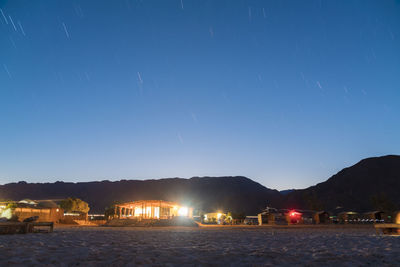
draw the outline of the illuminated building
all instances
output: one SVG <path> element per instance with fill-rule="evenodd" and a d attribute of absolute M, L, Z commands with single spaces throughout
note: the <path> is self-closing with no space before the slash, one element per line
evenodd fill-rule
<path fill-rule="evenodd" d="M 36 201 L 24 199 L 18 202 L 12 201 L 4 202 L 0 202 L 0 217 L 3 217 L 7 219 L 14 217 L 20 221 L 22 221 L 27 218 L 36 216 L 38 217 L 37 222 L 57 222 L 63 219 L 63 210 L 54 202 L 50 200 L 36 200 Z"/>
<path fill-rule="evenodd" d="M 169 219 L 175 217 L 186 217 L 193 218 L 193 208 L 186 207 L 174 202 L 171 202 L 159 200 L 139 200 L 141 201 L 136 201 L 118 204 L 115 205 L 115 217 L 122 218 L 127 218 L 150 219 Z"/>

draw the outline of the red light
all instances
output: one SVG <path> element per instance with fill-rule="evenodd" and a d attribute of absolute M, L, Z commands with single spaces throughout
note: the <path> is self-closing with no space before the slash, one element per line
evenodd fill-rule
<path fill-rule="evenodd" d="M 291 211 L 289 211 L 289 215 L 290 217 L 294 217 L 301 216 L 301 213 L 297 212 L 293 210 Z"/>

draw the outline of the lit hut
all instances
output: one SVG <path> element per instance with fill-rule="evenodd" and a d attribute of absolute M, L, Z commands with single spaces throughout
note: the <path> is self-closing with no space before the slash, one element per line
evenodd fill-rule
<path fill-rule="evenodd" d="M 37 222 L 56 222 L 60 221 L 63 217 L 63 211 L 56 203 L 51 200 L 40 201 L 36 201 L 25 199 L 18 202 L 4 202 L 0 203 L 0 217 L 4 217 L 8 219 L 15 218 L 15 220 L 22 221 L 28 218 L 33 217 L 37 217 Z M 7 216 L 4 214 L 8 214 Z"/>

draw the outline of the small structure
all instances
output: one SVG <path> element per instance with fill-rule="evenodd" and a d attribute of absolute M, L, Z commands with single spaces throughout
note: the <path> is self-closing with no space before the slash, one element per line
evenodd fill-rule
<path fill-rule="evenodd" d="M 388 223 L 376 224 L 374 225 L 377 232 L 379 232 L 379 230 L 381 230 L 383 234 L 396 235 L 400 235 L 400 211 L 398 211 L 393 213 L 393 219 L 392 223 Z"/>
<path fill-rule="evenodd" d="M 139 200 L 141 201 L 136 201 L 118 204 L 115 205 L 114 216 L 122 219 L 126 218 L 147 219 L 168 219 L 179 216 L 184 217 L 192 218 L 193 214 L 193 208 L 186 207 L 179 204 L 175 202 L 171 202 L 160 200 Z"/>
<path fill-rule="evenodd" d="M 314 215 L 315 215 L 315 211 L 307 210 L 302 210 L 301 213 L 301 221 L 299 221 L 303 224 L 309 224 L 307 225 L 315 224 Z"/>
<path fill-rule="evenodd" d="M 27 199 L 16 202 L 12 202 L 14 201 L 0 203 L 0 213 L 0 217 L 13 217 L 21 221 L 31 217 L 38 217 L 37 222 L 56 222 L 60 221 L 63 217 L 63 211 L 55 202 L 51 201 L 41 201 L 25 200 Z M 6 216 L 1 214 L 7 214 Z"/>
<path fill-rule="evenodd" d="M 383 223 L 385 220 L 385 213 L 382 211 L 370 211 L 372 212 L 367 212 L 363 214 L 363 218 L 365 222 L 372 223 Z"/>
<path fill-rule="evenodd" d="M 345 212 L 341 212 L 337 215 L 339 222 L 340 223 L 345 224 L 352 223 L 356 223 L 360 220 L 359 215 L 359 213 L 351 211 L 347 211 Z"/>
<path fill-rule="evenodd" d="M 262 212 L 258 214 L 258 224 L 261 225 L 272 225 L 270 224 L 277 225 L 286 225 L 288 224 L 287 215 L 288 210 L 284 209 L 283 210 L 279 210 L 275 208 L 267 206 Z"/>
<path fill-rule="evenodd" d="M 258 220 L 258 216 L 246 216 L 243 223 L 246 225 L 257 225 L 259 224 Z"/>
<path fill-rule="evenodd" d="M 258 217 L 258 225 L 262 225 L 275 224 L 275 217 L 274 213 L 268 212 L 261 212 L 263 213 L 259 213 L 257 217 Z"/>
<path fill-rule="evenodd" d="M 285 215 L 286 219 L 288 223 L 289 224 L 299 224 L 303 223 L 302 213 L 295 210 L 289 210 Z"/>
<path fill-rule="evenodd" d="M 324 224 L 331 223 L 330 216 L 330 214 L 328 212 L 324 211 L 320 211 L 315 213 L 314 212 L 313 219 L 314 223 L 317 224 Z"/>

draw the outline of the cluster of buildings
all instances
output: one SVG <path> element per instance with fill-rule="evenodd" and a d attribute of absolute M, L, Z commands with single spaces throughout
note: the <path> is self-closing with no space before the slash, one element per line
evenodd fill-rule
<path fill-rule="evenodd" d="M 331 224 L 329 223 L 348 224 L 377 223 L 390 222 L 397 214 L 391 214 L 380 211 L 376 211 L 364 213 L 359 213 L 351 211 L 346 211 L 338 212 L 334 214 L 326 211 L 317 211 L 299 210 L 277 209 L 268 207 L 256 216 L 247 216 L 242 220 L 236 220 L 232 218 L 229 213 L 219 211 L 197 215 L 193 214 L 193 208 L 183 206 L 178 203 L 159 200 L 142 200 L 118 204 L 115 207 L 113 218 L 124 219 L 168 219 L 176 217 L 185 217 L 193 219 L 204 224 L 248 224 L 252 225 L 291 224 Z"/>
<path fill-rule="evenodd" d="M 268 207 L 257 216 L 257 222 L 259 225 L 272 224 L 359 224 L 382 223 L 394 221 L 396 217 L 400 215 L 400 212 L 386 213 L 382 211 L 374 211 L 362 213 L 351 211 L 344 211 L 333 213 L 325 211 L 289 210 L 282 209 L 280 210 Z"/>
<path fill-rule="evenodd" d="M 192 207 L 185 206 L 175 202 L 159 200 L 142 200 L 116 204 L 113 211 L 109 219 L 157 220 L 172 219 L 176 217 L 185 218 L 189 218 L 204 224 L 241 224 L 258 225 L 301 224 L 355 224 L 376 223 L 393 222 L 397 216 L 400 222 L 400 212 L 392 213 L 387 213 L 380 211 L 375 211 L 364 213 L 359 213 L 351 211 L 346 211 L 338 212 L 334 214 L 326 211 L 319 211 L 297 210 L 277 209 L 268 207 L 256 216 L 247 216 L 240 219 L 234 218 L 228 213 L 221 211 L 194 215 Z M 92 215 L 77 213 L 67 213 L 53 200 L 30 200 L 27 199 L 16 202 L 0 202 L 0 218 L 10 219 L 15 218 L 21 221 L 31 217 L 36 217 L 37 221 L 42 222 L 64 222 L 96 220 L 104 220 L 105 218 L 103 214 Z"/>

